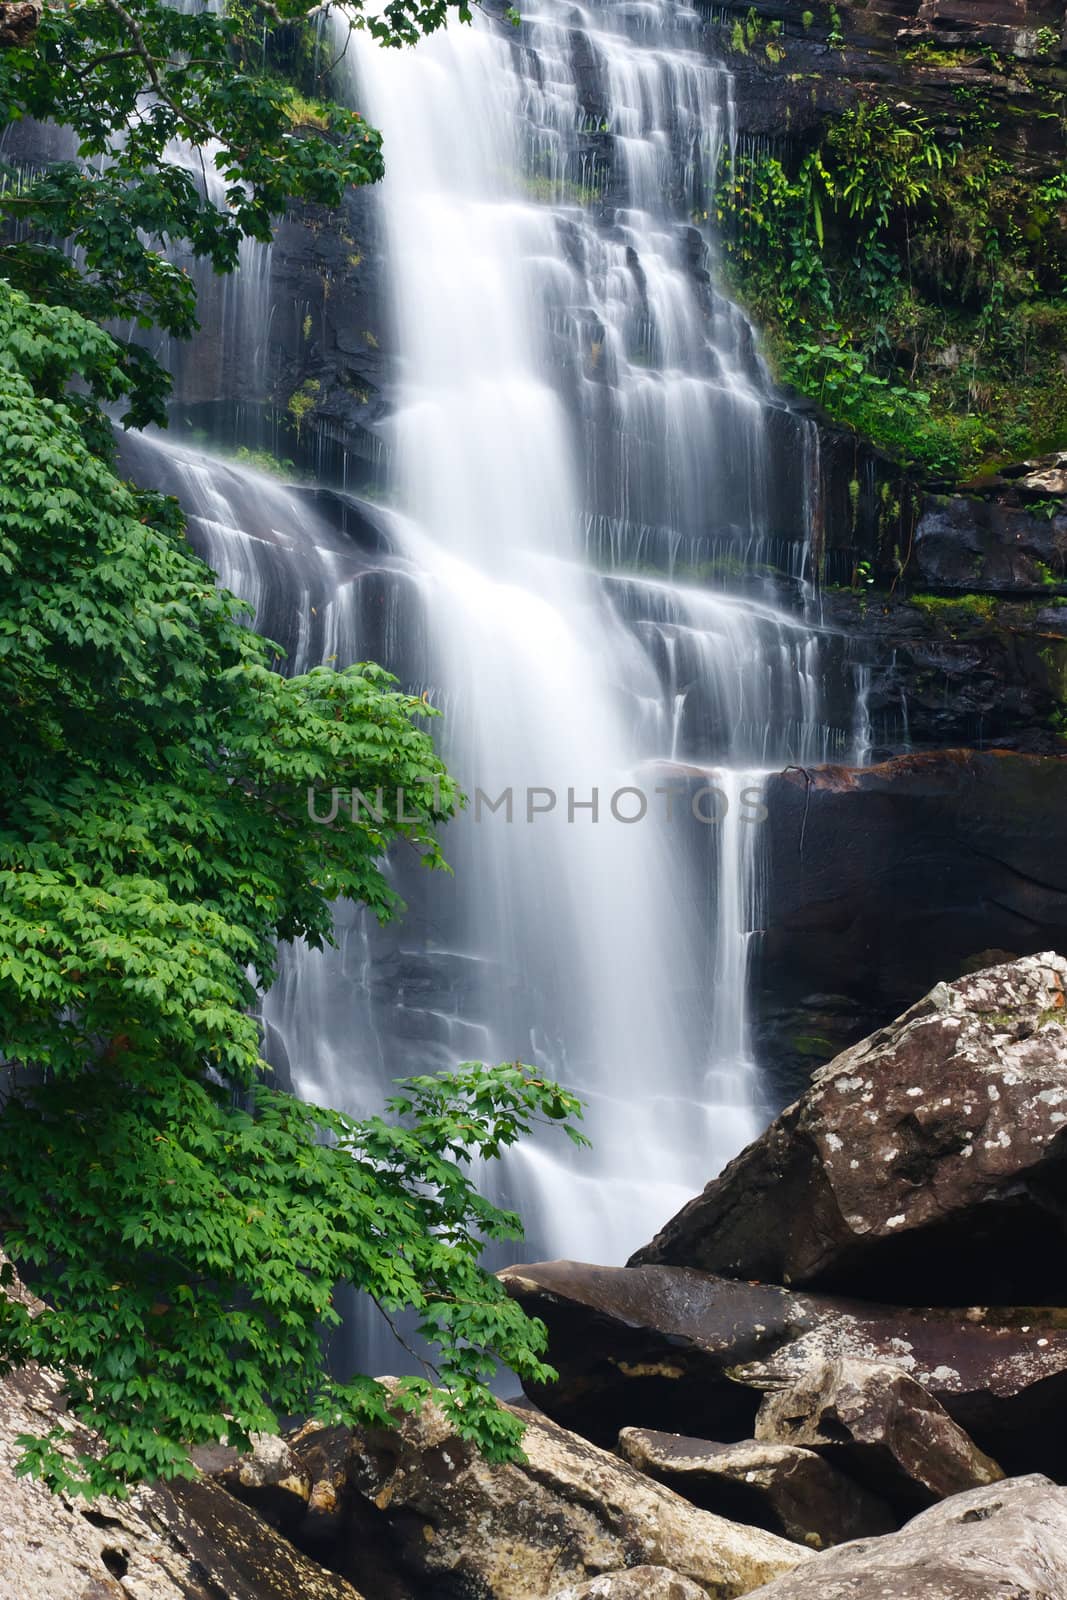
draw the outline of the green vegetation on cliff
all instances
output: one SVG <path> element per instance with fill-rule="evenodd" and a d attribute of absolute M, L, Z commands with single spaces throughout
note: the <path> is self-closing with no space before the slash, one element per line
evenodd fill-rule
<path fill-rule="evenodd" d="M 833 419 L 866 435 L 902 463 L 936 479 L 959 480 L 987 466 L 1067 445 L 1067 204 L 1067 172 L 1034 176 L 1000 152 L 997 112 L 971 87 L 957 90 L 957 112 L 936 124 L 905 101 L 863 101 L 829 120 L 816 144 L 744 151 L 719 187 L 726 272 L 767 333 L 768 350 L 781 378 L 821 404 Z M 1041 115 L 1063 120 L 1065 97 L 1049 87 Z"/>

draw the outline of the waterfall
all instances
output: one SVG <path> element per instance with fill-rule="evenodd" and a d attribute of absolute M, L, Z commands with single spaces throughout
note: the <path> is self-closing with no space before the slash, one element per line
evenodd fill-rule
<path fill-rule="evenodd" d="M 853 756 L 866 734 L 858 680 L 840 640 L 820 625 L 811 590 L 821 524 L 817 434 L 774 395 L 749 322 L 716 285 L 713 226 L 715 174 L 732 159 L 736 120 L 731 75 L 708 55 L 696 11 L 661 0 L 607 0 L 594 8 L 541 0 L 519 29 L 481 13 L 407 50 L 386 50 L 356 34 L 345 56 L 353 102 L 383 131 L 387 175 L 376 194 L 392 308 L 395 379 L 379 432 L 393 481 L 389 512 L 333 490 L 299 488 L 150 437 L 131 447 L 134 474 L 177 491 L 191 517 L 191 536 L 228 585 L 255 602 L 258 626 L 287 647 L 293 668 L 376 657 L 446 713 L 435 731 L 472 804 L 444 833 L 454 879 L 425 879 L 403 858 L 389 867 L 411 909 L 402 922 L 378 931 L 357 907 L 339 908 L 335 951 L 287 950 L 264 1010 L 270 1055 L 303 1095 L 358 1113 L 377 1106 L 392 1079 L 473 1059 L 532 1061 L 585 1099 L 591 1152 L 536 1139 L 486 1178 L 525 1219 L 530 1252 L 620 1262 L 755 1133 L 763 1110 L 747 1015 L 748 963 L 760 923 L 761 785 L 768 770 Z M 256 315 L 231 295 L 224 314 L 248 361 L 263 359 L 268 252 L 252 270 Z"/>

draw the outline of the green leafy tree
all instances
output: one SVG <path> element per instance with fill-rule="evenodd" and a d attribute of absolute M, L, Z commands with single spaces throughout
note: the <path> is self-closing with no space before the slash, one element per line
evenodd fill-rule
<path fill-rule="evenodd" d="M 241 238 L 270 239 L 272 221 L 292 198 L 337 206 L 347 186 L 377 181 L 383 171 L 380 136 L 354 111 L 328 101 L 316 107 L 318 127 L 307 123 L 299 90 L 270 65 L 273 56 L 315 36 L 331 13 L 348 29 L 365 29 L 384 46 L 410 44 L 454 15 L 469 20 L 467 0 L 394 0 L 366 15 L 360 0 L 325 8 L 305 0 L 238 0 L 218 8 L 179 9 L 163 0 L 84 0 L 41 8 L 33 0 L 0 5 L 0 128 L 30 117 L 71 131 L 78 159 L 54 163 L 33 176 L 7 169 L 0 216 L 16 228 L 0 249 L 0 274 L 36 300 L 69 306 L 96 320 L 123 319 L 186 337 L 196 326 L 195 296 L 189 276 L 167 259 L 166 247 L 179 243 L 222 273 L 235 268 Z M 126 420 L 163 422 L 169 378 L 142 346 L 132 342 L 123 346 L 123 391 L 131 396 Z M 328 83 L 331 60 L 328 48 L 311 74 L 317 85 Z"/>
<path fill-rule="evenodd" d="M 0 780 L 0 1021 L 6 1062 L 0 1132 L 0 1223 L 7 1252 L 47 1303 L 38 1315 L 0 1297 L 0 1352 L 7 1365 L 39 1360 L 61 1373 L 76 1416 L 103 1435 L 105 1451 L 68 1461 L 50 1440 L 27 1442 L 27 1462 L 58 1486 L 114 1490 L 131 1477 L 186 1471 L 188 1444 L 272 1427 L 279 1410 L 352 1418 L 381 1411 L 383 1396 L 369 1379 L 331 1384 L 321 1370 L 319 1331 L 336 1320 L 334 1286 L 350 1282 L 390 1313 L 409 1306 L 440 1351 L 438 1367 L 456 1423 L 492 1455 L 515 1450 L 518 1430 L 483 1387 L 495 1355 L 526 1375 L 542 1377 L 543 1328 L 525 1317 L 478 1262 L 484 1238 L 517 1237 L 519 1220 L 481 1199 L 466 1169 L 472 1155 L 492 1159 L 540 1119 L 571 1125 L 577 1102 L 521 1067 L 464 1067 L 451 1077 L 416 1081 L 391 1105 L 399 1122 L 355 1121 L 300 1102 L 263 1084 L 254 990 L 272 980 L 277 939 L 328 940 L 331 900 L 345 894 L 388 916 L 396 906 L 379 864 L 391 844 L 414 848 L 431 869 L 443 865 L 436 830 L 460 798 L 421 724 L 432 712 L 371 664 L 284 678 L 237 603 L 185 545 L 173 504 L 123 485 L 86 443 L 79 407 L 64 399 L 71 378 L 121 383 L 121 355 L 108 335 L 66 308 L 41 307 L 0 283 L 0 572 L 0 689 L 7 757 Z M 308 791 L 404 791 L 399 822 L 340 805 L 329 826 L 311 821 Z"/>
<path fill-rule="evenodd" d="M 579 1141 L 577 1101 L 523 1066 L 468 1066 L 404 1087 L 383 1118 L 356 1121 L 278 1092 L 262 1062 L 256 995 L 272 981 L 278 941 L 327 942 L 336 898 L 361 900 L 383 919 L 399 909 L 380 865 L 390 848 L 415 850 L 431 870 L 444 866 L 437 831 L 462 801 L 426 729 L 432 711 L 371 663 L 284 677 L 276 649 L 251 631 L 246 609 L 187 548 L 177 505 L 117 478 L 105 408 L 127 398 L 129 423 L 161 418 L 167 380 L 147 354 L 98 325 L 122 317 L 184 334 L 196 320 L 191 285 L 166 259 L 166 243 L 183 238 L 222 272 L 233 266 L 241 236 L 263 237 L 290 194 L 328 203 L 381 171 L 377 136 L 351 111 L 327 106 L 318 131 L 300 132 L 291 86 L 248 63 L 248 28 L 310 27 L 305 4 L 188 14 L 152 0 L 91 0 L 46 10 L 25 0 L 0 8 L 0 121 L 47 117 L 74 130 L 80 157 L 8 184 L 0 203 L 0 611 L 0 714 L 6 759 L 0 781 L 0 1232 L 7 1255 L 43 1303 L 0 1296 L 0 1365 L 41 1362 L 60 1374 L 75 1417 L 98 1432 L 95 1447 L 27 1437 L 23 1465 L 59 1489 L 121 1492 L 129 1480 L 187 1472 L 189 1446 L 221 1437 L 240 1445 L 291 1411 L 344 1420 L 383 1416 L 387 1398 L 371 1378 L 330 1379 L 322 1366 L 321 1333 L 335 1322 L 338 1285 L 366 1292 L 388 1318 L 409 1309 L 437 1353 L 427 1378 L 407 1381 L 401 1404 L 440 1382 L 456 1425 L 494 1459 L 516 1453 L 521 1430 L 485 1387 L 496 1359 L 543 1380 L 544 1328 L 524 1315 L 480 1263 L 485 1240 L 519 1236 L 519 1220 L 481 1197 L 470 1170 L 547 1121 Z M 385 43 L 403 42 L 445 19 L 446 1 L 395 0 L 366 25 Z M 381 818 L 341 804 L 328 825 L 312 820 L 309 794 L 331 789 L 404 797 Z M 221 176 L 222 195 L 174 158 L 182 139 Z"/>

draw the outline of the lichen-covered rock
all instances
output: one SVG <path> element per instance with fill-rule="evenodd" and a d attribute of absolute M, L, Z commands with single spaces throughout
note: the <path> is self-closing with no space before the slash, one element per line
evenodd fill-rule
<path fill-rule="evenodd" d="M 626 1428 L 619 1435 L 618 1452 L 639 1470 L 670 1487 L 701 1508 L 761 1527 L 814 1549 L 892 1531 L 899 1523 L 887 1503 L 854 1481 L 813 1450 L 766 1440 L 746 1440 L 727 1445 L 650 1429 Z"/>
<path fill-rule="evenodd" d="M 661 1567 L 643 1565 L 629 1570 L 601 1575 L 553 1595 L 552 1600 L 705 1600 L 706 1591 L 682 1575 Z"/>
<path fill-rule="evenodd" d="M 1061 1421 L 1067 1401 L 1067 1314 L 1054 1310 L 987 1308 L 914 1310 L 739 1281 L 674 1267 L 608 1268 L 567 1261 L 512 1267 L 500 1275 L 510 1294 L 549 1327 L 549 1357 L 560 1376 L 551 1387 L 530 1387 L 531 1398 L 551 1417 L 601 1443 L 612 1444 L 623 1426 L 640 1426 L 731 1442 L 751 1437 L 762 1392 L 795 1380 L 814 1364 L 837 1358 L 888 1361 L 914 1377 L 978 1443 L 1012 1473 L 1039 1470 L 1067 1476 L 1067 1437 Z"/>
<path fill-rule="evenodd" d="M 439 1408 L 428 1402 L 417 1414 L 399 1416 L 396 1427 L 353 1430 L 348 1461 L 347 1545 L 343 1534 L 332 1559 L 374 1597 L 411 1594 L 431 1600 L 539 1600 L 604 1573 L 645 1565 L 665 1567 L 696 1584 L 708 1597 L 738 1596 L 808 1558 L 807 1552 L 758 1528 L 743 1527 L 699 1509 L 614 1457 L 541 1417 L 527 1416 L 523 1463 L 491 1465 L 462 1440 Z M 365 1575 L 373 1562 L 374 1582 Z"/>
<path fill-rule="evenodd" d="M 756 1420 L 756 1439 L 795 1445 L 821 1452 L 870 1489 L 899 1508 L 922 1507 L 961 1492 L 1000 1480 L 1004 1472 L 950 1418 L 942 1406 L 915 1380 L 889 1363 L 838 1359 L 813 1366 L 795 1382 L 767 1393 Z"/>
<path fill-rule="evenodd" d="M 753 1600 L 1067 1600 L 1067 1491 L 1037 1475 L 1008 1480 L 953 1497 L 919 1514 L 897 1533 L 878 1540 L 854 1542 L 819 1556 L 813 1563 L 756 1591 Z"/>
<path fill-rule="evenodd" d="M 6 1378 L 0 1386 L 0 1600 L 361 1600 L 357 1592 L 346 1580 L 317 1566 L 213 1482 L 192 1482 L 134 1490 L 127 1502 L 100 1500 L 92 1503 L 53 1494 L 39 1482 L 15 1475 L 18 1435 L 72 1426 L 59 1403 L 59 1384 L 50 1374 L 27 1368 Z"/>
<path fill-rule="evenodd" d="M 909 1304 L 1061 1303 L 1067 1296 L 1067 1023 L 1065 958 L 1049 952 L 981 971 L 936 988 L 894 1023 L 850 1048 L 817 1073 L 810 1089 L 634 1256 L 634 1263 L 671 1263 L 742 1278 L 839 1289 Z"/>

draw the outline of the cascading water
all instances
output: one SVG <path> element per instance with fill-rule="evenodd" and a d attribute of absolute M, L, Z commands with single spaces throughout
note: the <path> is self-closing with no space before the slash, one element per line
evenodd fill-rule
<path fill-rule="evenodd" d="M 176 488 L 194 519 L 192 533 L 226 583 L 256 601 L 258 624 L 290 647 L 295 665 L 376 657 L 444 709 L 443 754 L 476 802 L 445 834 L 456 878 L 422 886 L 402 860 L 392 869 L 412 908 L 404 922 L 380 933 L 354 907 L 340 911 L 336 952 L 289 951 L 265 1008 L 271 1051 L 307 1095 L 357 1112 L 377 1105 L 390 1079 L 472 1058 L 533 1060 L 587 1100 L 591 1153 L 533 1143 L 493 1177 L 525 1219 L 531 1252 L 620 1261 L 752 1134 L 761 1111 L 746 1008 L 749 942 L 759 923 L 759 785 L 766 770 L 852 755 L 863 736 L 858 691 L 837 640 L 819 628 L 807 581 L 819 521 L 817 435 L 774 400 L 744 316 L 715 289 L 701 221 L 712 211 L 715 173 L 734 142 L 731 78 L 702 52 L 698 14 L 659 0 L 581 8 L 544 0 L 519 32 L 482 16 L 404 51 L 383 51 L 359 35 L 348 50 L 354 102 L 384 131 L 387 176 L 377 195 L 399 359 L 390 415 L 380 428 L 391 462 L 396 511 L 315 502 L 312 494 L 148 440 L 135 447 L 134 472 Z"/>

